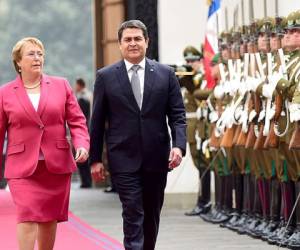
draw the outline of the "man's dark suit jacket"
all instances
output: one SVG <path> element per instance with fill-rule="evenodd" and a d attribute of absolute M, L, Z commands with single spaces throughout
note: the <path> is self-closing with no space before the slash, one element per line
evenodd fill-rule
<path fill-rule="evenodd" d="M 89 126 L 90 120 L 90 116 L 91 104 L 90 100 L 86 97 L 85 96 L 81 96 L 77 99 L 78 101 L 78 103 L 85 117 L 87 122 L 87 126 Z"/>
<path fill-rule="evenodd" d="M 174 147 L 179 147 L 185 155 L 186 143 L 186 126 L 185 111 L 179 85 L 173 70 L 169 67 L 146 58 L 144 90 L 142 109 L 140 110 L 135 99 L 128 76 L 125 64 L 123 60 L 115 64 L 103 68 L 98 71 L 94 88 L 94 100 L 91 129 L 90 163 L 98 162 L 102 162 L 101 158 L 102 154 L 104 137 L 104 131 L 106 136 L 108 159 L 111 173 L 117 173 L 134 172 L 142 168 L 147 171 L 168 171 L 168 161 L 170 150 L 170 137 L 168 132 L 167 121 L 171 129 L 172 143 Z M 105 119 L 108 121 L 108 126 L 105 132 Z"/>

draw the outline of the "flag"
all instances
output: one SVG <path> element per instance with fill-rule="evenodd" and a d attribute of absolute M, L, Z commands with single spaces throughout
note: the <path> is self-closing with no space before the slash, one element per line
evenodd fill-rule
<path fill-rule="evenodd" d="M 206 31 L 204 45 L 203 51 L 204 53 L 204 65 L 205 75 L 207 83 L 207 88 L 213 88 L 215 84 L 215 82 L 213 78 L 212 77 L 210 67 L 211 61 L 213 57 L 218 51 L 218 44 L 217 23 L 217 12 L 220 8 L 221 0 L 210 0 L 209 3 L 208 18 L 206 27 Z"/>

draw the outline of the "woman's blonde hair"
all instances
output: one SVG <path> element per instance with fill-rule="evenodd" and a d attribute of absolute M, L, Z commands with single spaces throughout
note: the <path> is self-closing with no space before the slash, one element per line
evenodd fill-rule
<path fill-rule="evenodd" d="M 38 39 L 34 37 L 25 37 L 17 42 L 13 48 L 12 51 L 12 57 L 14 66 L 16 71 L 20 74 L 20 69 L 17 63 L 18 62 L 22 59 L 22 50 L 25 44 L 31 43 L 32 44 L 37 46 L 45 53 L 44 47 L 42 42 Z"/>

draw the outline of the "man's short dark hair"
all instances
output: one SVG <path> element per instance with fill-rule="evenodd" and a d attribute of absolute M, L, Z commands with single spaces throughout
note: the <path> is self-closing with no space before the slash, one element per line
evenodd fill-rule
<path fill-rule="evenodd" d="M 76 84 L 77 84 L 82 87 L 85 87 L 86 85 L 85 81 L 81 78 L 77 78 L 76 80 Z"/>
<path fill-rule="evenodd" d="M 139 20 L 130 20 L 122 23 L 118 31 L 118 38 L 119 42 L 121 41 L 123 32 L 125 29 L 134 28 L 142 30 L 143 34 L 143 35 L 146 41 L 148 38 L 148 33 L 147 28 L 144 23 Z"/>

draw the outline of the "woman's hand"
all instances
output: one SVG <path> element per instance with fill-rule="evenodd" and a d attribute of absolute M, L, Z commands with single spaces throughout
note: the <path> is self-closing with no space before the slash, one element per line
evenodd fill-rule
<path fill-rule="evenodd" d="M 85 162 L 87 160 L 89 156 L 88 152 L 85 148 L 81 147 L 79 149 L 78 147 L 76 151 L 75 160 L 76 162 L 81 163 Z"/>

